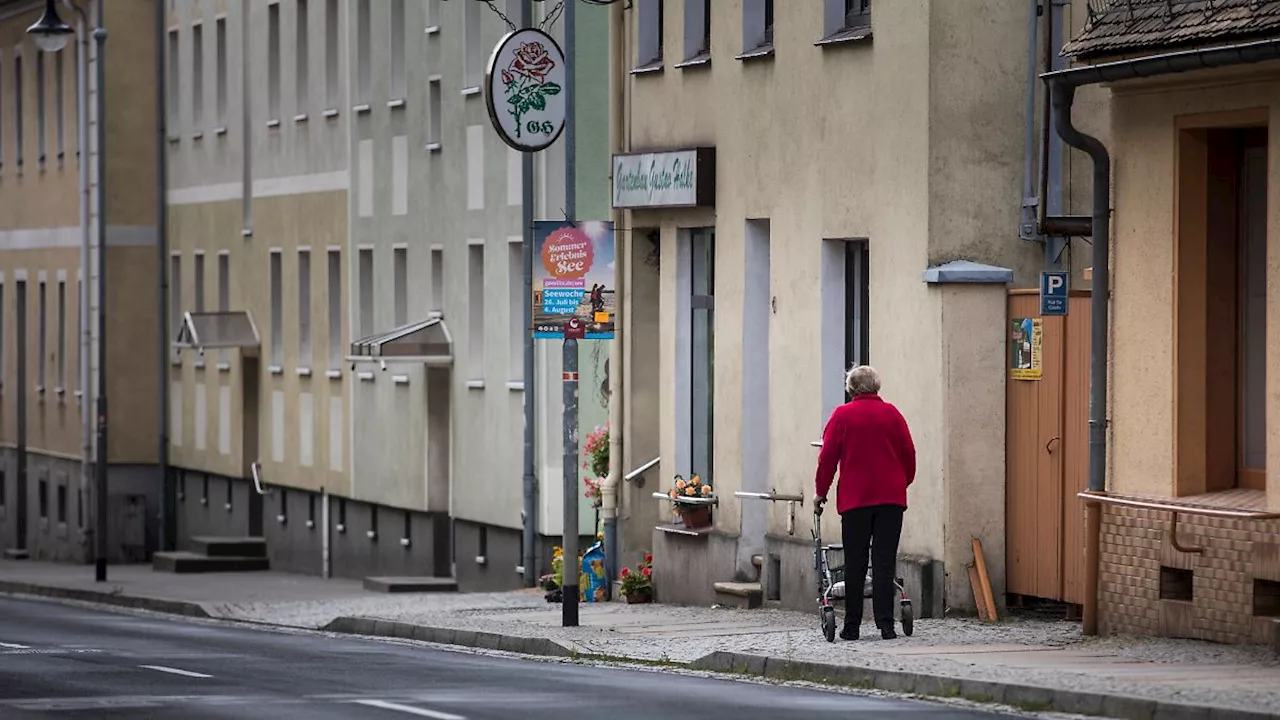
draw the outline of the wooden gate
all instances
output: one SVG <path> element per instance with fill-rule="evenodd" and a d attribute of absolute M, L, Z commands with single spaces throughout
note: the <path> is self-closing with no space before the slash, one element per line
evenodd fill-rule
<path fill-rule="evenodd" d="M 1040 317 L 1038 290 L 1011 290 L 1008 308 L 1007 398 L 1006 531 L 1007 593 L 1079 604 L 1083 601 L 1083 549 L 1084 509 L 1076 494 L 1087 488 L 1088 456 L 1088 414 L 1090 335 L 1090 292 L 1072 292 L 1067 317 Z M 1024 319 L 1038 320 L 1041 334 L 1038 362 L 1016 352 L 1014 335 L 1030 324 Z M 1031 378 L 1038 363 L 1040 379 L 1015 379 L 1015 374 Z M 1017 373 L 1012 369 L 1018 364 L 1033 366 Z"/>

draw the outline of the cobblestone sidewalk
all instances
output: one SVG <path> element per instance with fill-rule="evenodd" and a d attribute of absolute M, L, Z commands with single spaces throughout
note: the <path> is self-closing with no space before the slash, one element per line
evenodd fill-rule
<path fill-rule="evenodd" d="M 1166 639 L 1082 638 L 1077 622 L 1013 619 L 991 625 L 968 619 L 917 620 L 914 637 L 882 642 L 870 624 L 863 629 L 863 641 L 827 643 L 820 634 L 816 613 L 607 603 L 582 605 L 580 628 L 560 628 L 560 606 L 547 604 L 539 591 L 461 594 L 388 595 L 364 592 L 358 582 L 269 573 L 169 575 L 141 567 L 111 567 L 112 581 L 106 588 L 93 582 L 90 568 L 39 563 L 0 562 L 0 591 L 58 595 L 165 611 L 312 629 L 331 628 L 505 649 L 505 643 L 524 650 L 521 639 L 538 638 L 568 654 L 661 663 L 690 663 L 717 670 L 744 670 L 768 676 L 818 676 L 840 682 L 936 694 L 973 695 L 1009 701 L 1028 709 L 1094 713 L 1127 718 L 1194 717 L 1280 717 L 1280 659 L 1269 649 Z M 992 689 L 1018 693 L 992 698 Z M 148 599 L 163 605 L 149 608 Z"/>

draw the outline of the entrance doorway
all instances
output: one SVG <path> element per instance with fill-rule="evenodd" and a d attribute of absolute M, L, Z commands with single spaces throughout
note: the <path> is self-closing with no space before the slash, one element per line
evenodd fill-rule
<path fill-rule="evenodd" d="M 1268 131 L 1265 127 L 1186 128 L 1179 133 L 1175 293 L 1176 311 L 1175 404 L 1176 410 L 1175 471 L 1177 497 L 1227 491 L 1266 491 L 1265 383 L 1266 372 L 1267 158 Z"/>

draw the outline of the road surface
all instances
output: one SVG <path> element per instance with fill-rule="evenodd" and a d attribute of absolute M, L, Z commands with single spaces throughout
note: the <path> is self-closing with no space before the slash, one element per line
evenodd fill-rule
<path fill-rule="evenodd" d="M 705 718 L 744 720 L 864 718 L 991 718 L 995 715 L 917 702 L 691 676 L 453 652 L 423 646 L 308 633 L 286 633 L 213 623 L 105 612 L 68 605 L 0 598 L 0 719 L 21 720 L 147 718 L 157 720 L 251 719 L 438 720 L 564 720 L 605 716 L 606 720 Z"/>

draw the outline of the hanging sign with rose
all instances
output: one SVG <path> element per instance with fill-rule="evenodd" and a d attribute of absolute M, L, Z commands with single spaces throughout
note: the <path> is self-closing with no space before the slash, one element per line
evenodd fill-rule
<path fill-rule="evenodd" d="M 564 53 L 554 39 L 541 30 L 529 28 L 509 33 L 495 47 L 488 63 L 485 88 L 486 101 L 492 124 L 505 142 L 514 149 L 524 152 L 537 152 L 553 144 L 564 128 L 567 109 L 564 91 L 566 69 Z"/>

